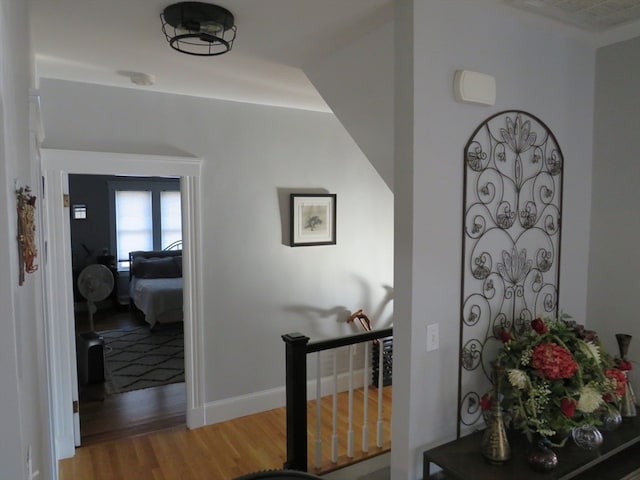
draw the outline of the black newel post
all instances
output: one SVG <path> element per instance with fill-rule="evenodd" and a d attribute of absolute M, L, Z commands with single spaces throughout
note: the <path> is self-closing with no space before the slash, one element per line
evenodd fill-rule
<path fill-rule="evenodd" d="M 310 338 L 300 333 L 289 333 L 281 336 L 286 345 L 286 404 L 287 458 L 283 468 L 307 472 L 307 403 L 306 388 L 307 380 L 306 357 L 306 347 Z"/>

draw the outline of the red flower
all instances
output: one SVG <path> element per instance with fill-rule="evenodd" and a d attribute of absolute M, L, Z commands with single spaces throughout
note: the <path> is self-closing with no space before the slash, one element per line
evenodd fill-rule
<path fill-rule="evenodd" d="M 539 334 L 543 334 L 547 332 L 547 327 L 543 320 L 540 318 L 536 318 L 531 322 L 531 326 L 533 330 L 537 332 Z"/>
<path fill-rule="evenodd" d="M 480 406 L 483 411 L 487 411 L 488 410 L 492 407 L 493 401 L 492 396 L 491 398 L 488 394 L 484 394 L 481 398 L 480 402 Z"/>
<path fill-rule="evenodd" d="M 505 343 L 509 342 L 512 338 L 512 337 L 508 330 L 503 329 L 500 334 L 500 340 L 504 343 Z"/>
<path fill-rule="evenodd" d="M 632 369 L 632 365 L 630 361 L 623 359 L 617 359 L 616 361 L 617 367 L 619 370 L 628 371 Z"/>
<path fill-rule="evenodd" d="M 611 368 L 609 369 L 605 369 L 605 375 L 608 379 L 612 380 L 615 385 L 615 393 L 618 397 L 622 397 L 624 393 L 626 386 L 627 382 L 627 378 L 623 371 L 617 368 Z"/>
<path fill-rule="evenodd" d="M 569 418 L 573 417 L 575 413 L 577 403 L 574 399 L 566 398 L 566 397 L 561 399 L 561 410 L 563 414 L 564 415 Z"/>
<path fill-rule="evenodd" d="M 539 344 L 533 351 L 531 365 L 539 371 L 545 379 L 556 379 L 571 378 L 579 368 L 570 352 L 563 347 L 551 342 Z"/>

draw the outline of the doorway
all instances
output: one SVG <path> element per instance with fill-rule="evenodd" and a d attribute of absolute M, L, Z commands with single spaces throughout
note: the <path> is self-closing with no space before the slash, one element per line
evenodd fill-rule
<path fill-rule="evenodd" d="M 202 159 L 189 157 L 120 154 L 114 153 L 42 149 L 41 154 L 44 187 L 46 194 L 43 199 L 44 233 L 46 240 L 47 262 L 45 269 L 46 293 L 46 305 L 50 314 L 46 324 L 45 341 L 52 352 L 48 367 L 49 371 L 54 437 L 53 449 L 56 461 L 73 456 L 79 440 L 78 387 L 74 337 L 75 331 L 73 312 L 73 290 L 71 264 L 70 217 L 68 210 L 69 174 L 85 174 L 180 177 L 183 228 L 184 333 L 186 405 L 186 421 L 188 429 L 204 425 L 204 407 L 202 370 L 196 359 L 200 358 L 201 348 L 197 340 L 202 337 L 202 296 L 200 282 L 195 281 L 200 275 L 197 259 L 201 257 L 199 236 L 200 172 Z"/>
<path fill-rule="evenodd" d="M 181 267 L 182 253 L 181 203 L 180 182 L 179 178 L 69 174 L 70 214 L 74 316 L 79 392 L 80 442 L 81 446 L 185 425 L 186 398 L 184 384 L 184 346 Z M 150 259 L 146 262 L 135 260 L 137 275 L 133 276 L 129 256 L 131 251 L 145 251 Z"/>

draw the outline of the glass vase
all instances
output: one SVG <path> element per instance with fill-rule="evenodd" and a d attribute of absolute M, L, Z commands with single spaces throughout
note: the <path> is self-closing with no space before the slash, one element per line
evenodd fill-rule
<path fill-rule="evenodd" d="M 500 391 L 501 379 L 504 373 L 504 368 L 500 365 L 494 362 L 493 364 L 494 390 L 494 400 L 490 410 L 487 426 L 484 432 L 481 443 L 481 452 L 484 457 L 489 463 L 500 464 L 505 462 L 510 459 L 511 454 L 510 447 L 506 433 L 504 420 L 502 410 L 500 404 Z"/>
<path fill-rule="evenodd" d="M 588 450 L 594 450 L 599 448 L 603 442 L 603 438 L 602 434 L 598 429 L 598 428 L 590 424 L 587 424 L 574 428 L 572 432 L 572 437 L 575 443 L 581 448 Z"/>
<path fill-rule="evenodd" d="M 611 405 L 607 405 L 603 408 L 600 420 L 601 420 L 602 424 L 601 428 L 605 431 L 614 431 L 621 425 L 622 421 L 622 416 L 619 410 L 615 406 Z"/>
<path fill-rule="evenodd" d="M 527 455 L 527 461 L 532 469 L 538 472 L 548 472 L 556 468 L 558 464 L 558 459 L 556 454 L 550 447 L 550 442 L 547 438 L 537 435 L 532 440 L 530 449 Z"/>

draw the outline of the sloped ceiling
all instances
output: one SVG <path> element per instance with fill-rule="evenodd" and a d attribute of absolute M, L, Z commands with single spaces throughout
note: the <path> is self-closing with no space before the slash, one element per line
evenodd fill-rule
<path fill-rule="evenodd" d="M 160 14 L 172 0 L 30 0 L 31 31 L 39 76 L 69 80 L 263 104 L 326 111 L 330 109 L 305 76 L 303 67 L 317 57 L 325 55 L 391 19 L 393 0 L 227 0 L 217 3 L 234 13 L 238 33 L 232 51 L 219 57 L 195 57 L 174 51 L 168 44 L 162 32 Z M 154 86 L 138 86 L 131 82 L 132 72 L 142 72 L 155 78 Z"/>
<path fill-rule="evenodd" d="M 227 0 L 217 3 L 234 13 L 238 32 L 232 52 L 218 57 L 195 57 L 176 52 L 168 46 L 161 29 L 160 14 L 171 1 L 155 0 L 29 0 L 32 39 L 36 56 L 37 74 L 42 77 L 252 103 L 335 113 L 389 186 L 393 186 L 393 90 L 393 58 L 379 60 L 373 42 L 368 42 L 373 51 L 356 62 L 345 61 L 341 53 L 351 45 L 367 43 L 367 37 L 381 30 L 390 43 L 384 54 L 393 56 L 392 33 L 384 27 L 392 24 L 394 0 Z M 576 34 L 598 46 L 634 37 L 640 34 L 640 0 L 450 0 L 462 2 L 481 2 L 489 8 L 514 8 L 523 14 Z M 362 74 L 380 67 L 367 68 L 366 61 L 377 62 L 390 70 L 390 78 L 362 79 Z M 143 86 L 132 83 L 132 79 L 138 72 L 153 76 L 154 84 Z M 307 76 L 311 74 L 321 90 L 320 94 Z"/>
<path fill-rule="evenodd" d="M 220 57 L 193 57 L 171 50 L 162 33 L 159 15 L 172 0 L 29 0 L 32 38 L 36 56 L 38 76 L 206 97 L 324 111 L 331 110 L 305 75 L 305 67 L 363 37 L 393 19 L 393 0 L 225 0 L 218 3 L 235 14 L 238 36 L 232 51 Z M 617 37 L 609 35 L 612 31 L 633 27 L 640 34 L 640 0 L 465 0 L 486 3 L 489 8 L 515 7 L 580 28 L 594 35 L 594 41 L 615 41 Z M 155 77 L 154 86 L 137 86 L 130 79 L 135 71 Z"/>

